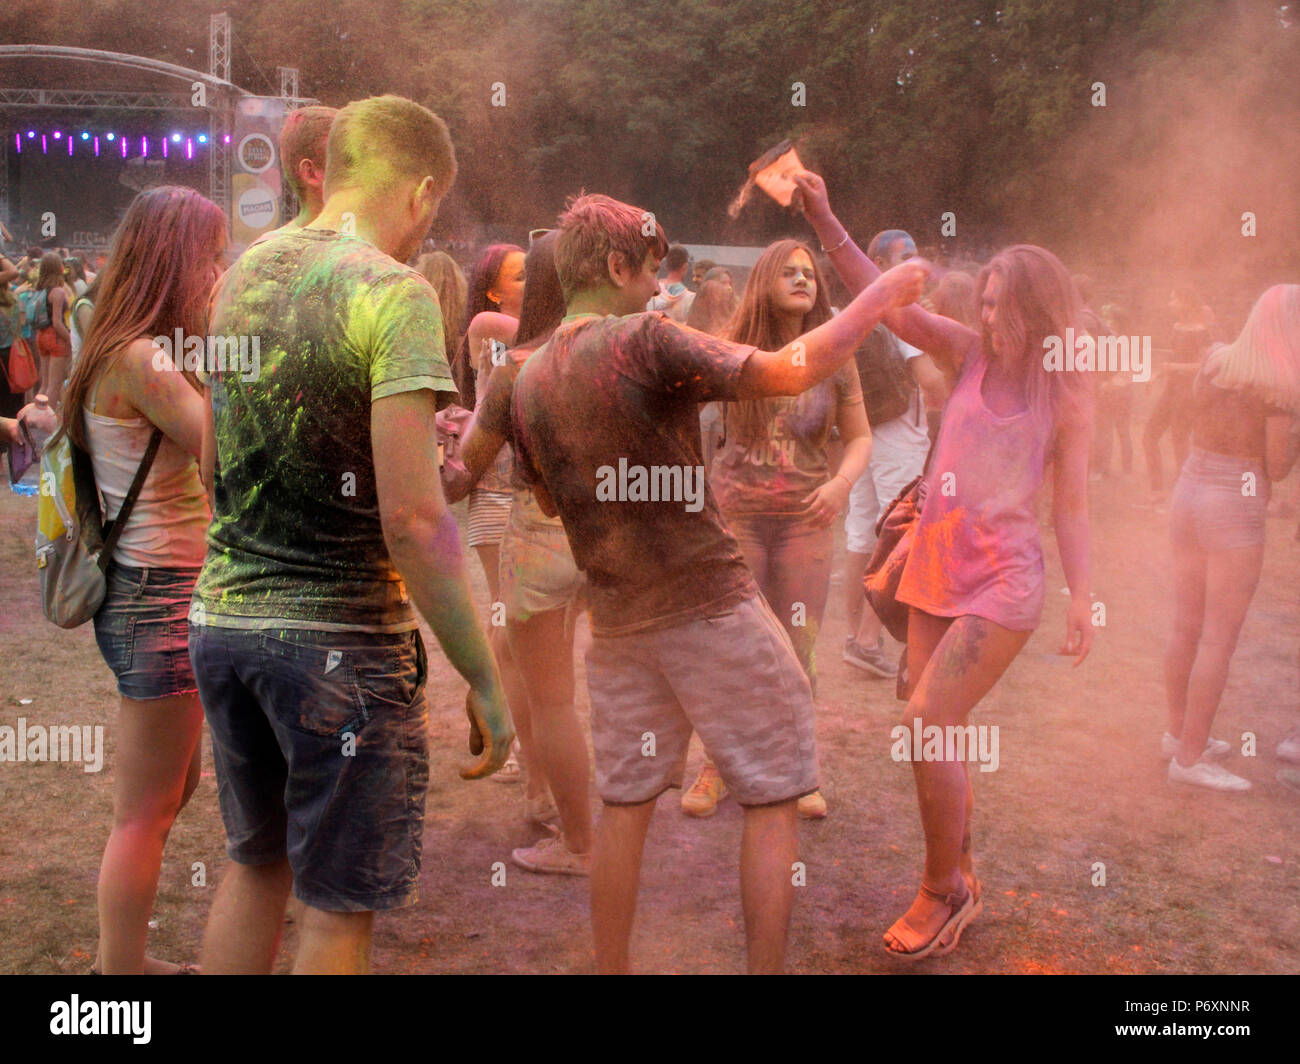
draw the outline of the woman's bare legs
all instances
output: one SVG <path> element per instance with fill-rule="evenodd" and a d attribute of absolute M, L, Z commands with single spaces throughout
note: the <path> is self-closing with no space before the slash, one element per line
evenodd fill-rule
<path fill-rule="evenodd" d="M 933 724 L 942 727 L 964 725 L 969 712 L 991 689 L 1026 643 L 1030 633 L 1012 631 L 985 619 L 969 615 L 951 619 L 935 617 L 913 608 L 909 620 L 909 674 L 918 678 L 901 723 L 911 732 L 917 719 L 922 729 Z M 968 838 L 973 795 L 965 765 L 959 761 L 912 761 L 926 845 L 924 884 L 939 894 L 960 893 L 964 870 L 973 878 L 973 865 Z M 948 908 L 919 894 L 907 912 L 886 934 L 886 944 L 900 952 L 912 952 L 927 943 L 951 916 Z"/>
<path fill-rule="evenodd" d="M 573 853 L 591 853 L 593 833 L 589 794 L 589 761 L 584 730 L 579 723 L 574 702 L 573 628 L 568 609 L 561 608 L 534 615 L 526 620 L 508 621 L 507 632 L 517 669 L 527 693 L 535 761 L 543 771 L 560 815 L 563 839 L 567 848 Z"/>
<path fill-rule="evenodd" d="M 1187 684 L 1186 708 L 1177 760 L 1184 767 L 1190 767 L 1202 756 L 1223 691 L 1231 659 L 1261 572 L 1264 546 L 1260 545 L 1207 553 L 1205 572 L 1205 616 L 1200 640 Z"/>
<path fill-rule="evenodd" d="M 531 719 L 526 689 L 512 653 L 505 627 L 494 623 L 497 618 L 504 619 L 500 596 L 499 566 L 500 543 L 477 544 L 475 549 L 483 566 L 490 596 L 489 609 L 489 641 L 497 661 L 507 702 L 515 728 L 520 750 L 518 759 L 523 773 L 526 798 L 538 798 L 547 792 L 547 780 L 534 754 Z"/>
<path fill-rule="evenodd" d="M 1196 657 L 1206 609 L 1206 552 L 1194 546 L 1174 544 L 1174 611 L 1173 626 L 1165 656 L 1164 669 L 1170 736 L 1181 737 L 1183 733 L 1189 680 Z"/>
<path fill-rule="evenodd" d="M 174 971 L 176 967 L 145 957 L 145 944 L 159 878 L 164 844 L 176 815 L 192 794 L 199 780 L 200 742 L 203 714 L 197 692 L 158 700 L 138 701 L 122 697 L 117 729 L 113 825 L 102 859 L 98 889 L 100 938 L 96 969 L 106 974 L 153 974 Z"/>

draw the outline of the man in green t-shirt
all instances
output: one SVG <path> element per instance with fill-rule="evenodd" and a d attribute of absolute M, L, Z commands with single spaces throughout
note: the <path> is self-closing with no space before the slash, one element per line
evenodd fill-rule
<path fill-rule="evenodd" d="M 416 898 L 428 764 L 424 648 L 417 629 L 416 607 L 428 621 L 451 663 L 470 684 L 471 748 L 482 742 L 482 756 L 461 775 L 484 777 L 504 763 L 513 737 L 497 673 L 470 596 L 457 526 L 442 497 L 436 462 L 435 412 L 455 397 L 443 347 L 440 309 L 431 286 L 402 263 L 417 249 L 455 175 L 454 152 L 443 121 L 411 101 L 388 95 L 350 104 L 337 115 L 328 142 L 324 208 L 310 226 L 252 247 L 224 277 L 214 300 L 206 382 L 211 414 L 202 455 L 215 513 L 191 611 L 191 656 L 210 728 L 232 869 L 217 891 L 205 939 L 202 961 L 207 972 L 269 972 L 290 886 L 305 906 L 295 972 L 365 971 L 374 911 L 411 904 Z"/>

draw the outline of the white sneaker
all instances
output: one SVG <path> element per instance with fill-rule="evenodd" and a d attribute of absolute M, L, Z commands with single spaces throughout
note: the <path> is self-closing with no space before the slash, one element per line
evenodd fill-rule
<path fill-rule="evenodd" d="M 1210 737 L 1202 755 L 1213 758 L 1222 757 L 1228 754 L 1232 748 L 1228 742 Z M 1162 738 L 1161 750 L 1163 758 L 1167 760 L 1174 758 L 1179 751 L 1181 744 L 1180 740 L 1166 731 Z"/>
<path fill-rule="evenodd" d="M 1276 756 L 1280 759 L 1294 763 L 1300 764 L 1300 727 L 1285 737 L 1278 745 L 1276 749 Z"/>
<path fill-rule="evenodd" d="M 1250 781 L 1235 775 L 1219 765 L 1210 763 L 1202 759 L 1190 767 L 1183 767 L 1174 757 L 1169 763 L 1168 780 L 1223 791 L 1243 792 L 1252 789 Z"/>

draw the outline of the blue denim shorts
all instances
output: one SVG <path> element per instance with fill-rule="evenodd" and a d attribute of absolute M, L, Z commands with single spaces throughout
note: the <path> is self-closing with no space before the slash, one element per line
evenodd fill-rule
<path fill-rule="evenodd" d="M 257 865 L 289 858 L 297 898 L 323 911 L 373 911 L 400 907 L 416 901 L 428 774 L 426 679 L 428 662 L 418 631 L 390 634 L 287 629 L 249 631 L 208 626 L 190 626 L 190 652 L 211 735 L 228 855 L 238 863 Z"/>
<path fill-rule="evenodd" d="M 93 620 L 97 644 L 104 659 L 117 678 L 118 692 L 128 699 L 144 701 L 191 693 L 197 690 L 188 652 L 188 615 L 192 591 L 201 569 L 135 568 L 112 563 L 107 571 L 107 596 Z"/>
<path fill-rule="evenodd" d="M 1172 495 L 1169 514 L 1171 538 L 1177 546 L 1208 551 L 1217 551 L 1262 545 L 1266 538 L 1266 514 L 1271 485 L 1262 466 L 1250 461 L 1193 448 L 1184 464 Z"/>

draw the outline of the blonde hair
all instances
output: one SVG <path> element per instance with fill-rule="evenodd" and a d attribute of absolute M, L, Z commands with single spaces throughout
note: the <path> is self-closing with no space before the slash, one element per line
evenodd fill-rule
<path fill-rule="evenodd" d="M 1219 369 L 1213 383 L 1223 387 L 1247 391 L 1265 402 L 1300 414 L 1300 285 L 1273 285 L 1261 295 L 1254 305 L 1242 330 L 1235 341 L 1218 349 L 1211 357 Z"/>
<path fill-rule="evenodd" d="M 326 197 L 341 188 L 361 186 L 371 193 L 388 191 L 402 178 L 421 180 L 428 175 L 434 179 L 436 195 L 441 197 L 450 189 L 457 171 L 455 153 L 446 124 L 435 114 L 411 100 L 391 94 L 349 103 L 337 113 L 330 129 L 326 157 Z"/>

